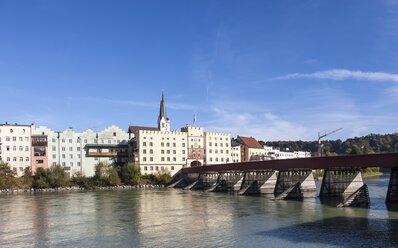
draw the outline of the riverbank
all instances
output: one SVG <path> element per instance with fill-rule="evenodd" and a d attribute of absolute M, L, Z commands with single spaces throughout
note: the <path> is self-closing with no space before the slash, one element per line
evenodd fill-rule
<path fill-rule="evenodd" d="M 166 186 L 162 185 L 133 185 L 135 186 L 127 185 L 121 185 L 119 186 L 112 186 L 100 187 L 100 186 L 89 189 L 82 187 L 64 187 L 56 188 L 34 189 L 35 188 L 27 189 L 6 189 L 0 190 L 0 195 L 2 194 L 23 193 L 56 192 L 75 192 L 82 191 L 80 192 L 91 191 L 116 191 L 125 190 L 146 189 L 150 189 L 163 188 Z"/>

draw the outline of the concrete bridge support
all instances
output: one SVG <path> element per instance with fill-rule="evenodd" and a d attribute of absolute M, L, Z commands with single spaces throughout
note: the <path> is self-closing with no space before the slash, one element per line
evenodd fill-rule
<path fill-rule="evenodd" d="M 185 187 L 184 188 L 184 189 L 197 190 L 206 190 L 210 188 L 218 182 L 219 177 L 219 173 L 215 172 L 207 172 L 205 173 L 200 173 L 196 181 Z"/>
<path fill-rule="evenodd" d="M 398 167 L 393 167 L 395 168 L 391 168 L 390 180 L 389 183 L 386 200 L 387 203 L 398 203 Z"/>
<path fill-rule="evenodd" d="M 243 172 L 238 172 L 234 171 L 236 172 L 221 172 L 219 176 L 219 178 L 214 190 L 208 190 L 210 191 L 219 192 L 238 191 L 240 188 L 242 180 L 243 180 L 244 174 Z"/>
<path fill-rule="evenodd" d="M 369 206 L 369 196 L 368 189 L 366 185 L 363 181 L 360 168 L 334 168 L 332 169 L 326 169 L 324 173 L 322 184 L 320 192 L 320 197 L 323 202 L 326 203 L 336 204 L 336 206 Z"/>
<path fill-rule="evenodd" d="M 257 171 L 249 171 L 245 172 L 243 180 L 242 180 L 238 194 L 242 195 L 253 194 L 272 194 L 275 187 L 276 179 L 276 174 L 274 170 L 259 170 Z"/>
<path fill-rule="evenodd" d="M 280 170 L 277 179 L 276 186 L 274 190 L 275 199 L 280 200 L 284 199 L 289 200 L 301 200 L 307 197 L 315 197 L 316 193 L 316 186 L 312 171 L 311 169 L 291 169 L 287 170 Z"/>

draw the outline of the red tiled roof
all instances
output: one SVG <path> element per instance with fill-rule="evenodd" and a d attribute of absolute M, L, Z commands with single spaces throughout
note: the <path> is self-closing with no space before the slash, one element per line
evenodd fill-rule
<path fill-rule="evenodd" d="M 251 137 L 246 137 L 238 136 L 238 140 L 248 147 L 248 148 L 252 148 L 263 149 L 263 147 L 255 138 Z"/>

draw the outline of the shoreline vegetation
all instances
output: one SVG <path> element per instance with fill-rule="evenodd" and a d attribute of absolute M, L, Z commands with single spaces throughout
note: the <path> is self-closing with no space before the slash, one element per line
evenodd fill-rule
<path fill-rule="evenodd" d="M 61 165 L 54 165 L 47 169 L 38 168 L 34 176 L 30 168 L 26 168 L 22 177 L 16 177 L 16 174 L 7 163 L 0 162 L 0 193 L 9 192 L 61 192 L 74 191 L 97 190 L 119 190 L 140 189 L 161 188 L 170 183 L 172 179 L 171 174 L 167 171 L 161 171 L 154 175 L 142 175 L 138 167 L 131 163 L 126 164 L 114 167 L 106 163 L 98 163 L 95 167 L 95 173 L 93 177 L 87 177 L 83 176 L 78 172 L 70 178 Z"/>

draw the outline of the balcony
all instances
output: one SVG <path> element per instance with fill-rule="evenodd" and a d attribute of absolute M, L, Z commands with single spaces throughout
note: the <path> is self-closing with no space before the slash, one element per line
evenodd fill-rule
<path fill-rule="evenodd" d="M 47 147 L 47 141 L 36 141 L 32 140 L 32 146 L 42 146 Z"/>

